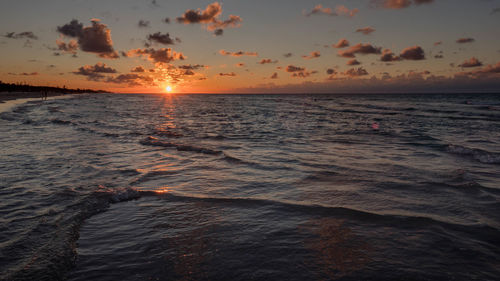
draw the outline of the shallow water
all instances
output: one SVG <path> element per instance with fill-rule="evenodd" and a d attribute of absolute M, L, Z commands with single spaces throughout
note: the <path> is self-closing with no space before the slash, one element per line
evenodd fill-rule
<path fill-rule="evenodd" d="M 103 95 L 80 95 L 67 99 L 30 102 L 0 114 L 0 197 L 0 278 L 6 280 L 415 280 L 496 280 L 500 274 L 500 95 L 185 95 Z"/>

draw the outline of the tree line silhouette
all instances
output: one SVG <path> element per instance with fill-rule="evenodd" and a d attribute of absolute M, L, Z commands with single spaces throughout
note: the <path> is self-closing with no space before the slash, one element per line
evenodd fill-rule
<path fill-rule="evenodd" d="M 0 80 L 0 92 L 50 92 L 74 94 L 75 93 L 110 93 L 107 91 L 102 90 L 82 89 L 79 88 L 75 89 L 70 89 L 65 86 L 61 87 L 39 86 L 34 86 L 24 83 L 4 83 Z"/>

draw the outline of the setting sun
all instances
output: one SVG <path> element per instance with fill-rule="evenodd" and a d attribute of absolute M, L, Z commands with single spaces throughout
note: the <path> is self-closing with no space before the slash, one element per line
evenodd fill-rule
<path fill-rule="evenodd" d="M 166 86 L 165 89 L 167 93 L 173 92 L 172 91 L 172 87 L 170 86 Z"/>

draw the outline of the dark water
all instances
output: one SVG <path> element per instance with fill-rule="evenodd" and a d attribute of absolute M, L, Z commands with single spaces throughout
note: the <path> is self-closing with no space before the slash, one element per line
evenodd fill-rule
<path fill-rule="evenodd" d="M 499 280 L 500 273 L 500 95 L 374 95 L 369 96 L 289 95 L 82 95 L 66 99 L 28 103 L 0 115 L 0 278 L 6 280 L 417 280 Z"/>

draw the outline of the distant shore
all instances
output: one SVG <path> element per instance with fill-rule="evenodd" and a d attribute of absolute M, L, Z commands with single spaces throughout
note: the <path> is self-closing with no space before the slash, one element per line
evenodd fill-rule
<path fill-rule="evenodd" d="M 42 86 L 35 86 L 27 84 L 19 83 L 5 83 L 0 80 L 0 103 L 10 100 L 34 98 L 45 98 L 45 93 L 47 93 L 47 97 L 51 97 L 74 94 L 91 93 L 109 93 L 103 90 L 83 89 L 72 89 L 64 87 Z"/>

